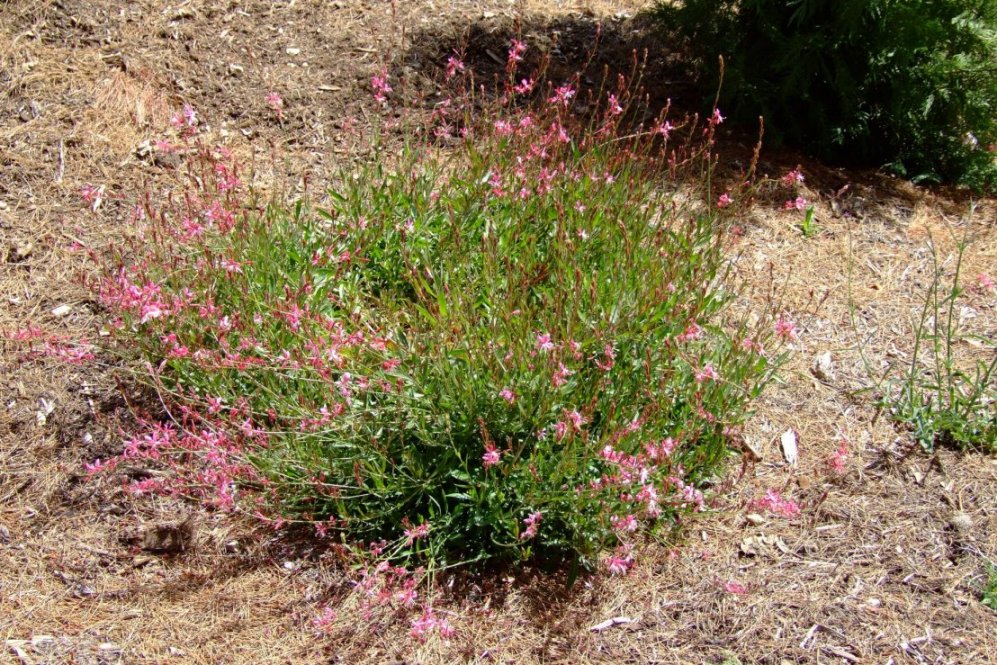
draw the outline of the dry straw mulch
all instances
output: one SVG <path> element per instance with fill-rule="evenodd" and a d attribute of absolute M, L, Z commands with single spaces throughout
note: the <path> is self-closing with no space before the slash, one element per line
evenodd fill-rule
<path fill-rule="evenodd" d="M 403 621 L 371 636 L 348 611 L 343 576 L 318 553 L 181 502 L 126 496 L 110 479 L 84 481 L 82 463 L 115 452 L 131 401 L 144 398 L 113 378 L 108 360 L 77 367 L 23 355 L 21 346 L 0 340 L 0 640 L 10 663 L 189 662 L 495 662 L 718 663 L 731 656 L 745 663 L 997 663 L 996 616 L 977 601 L 986 559 L 997 559 L 997 460 L 974 454 L 920 453 L 873 408 L 867 369 L 904 361 L 912 351 L 911 324 L 930 273 L 929 236 L 944 259 L 952 254 L 951 229 L 979 236 L 967 257 L 967 275 L 997 271 L 997 205 L 984 199 L 972 219 L 958 194 L 920 190 L 877 174 L 833 171 L 792 154 L 764 153 L 762 167 L 775 177 L 802 161 L 809 198 L 817 200 L 818 237 L 804 239 L 777 199 L 759 202 L 746 225 L 736 267 L 762 294 L 773 281 L 802 330 L 783 380 L 767 392 L 749 429 L 745 465 L 712 511 L 688 525 L 683 543 L 650 547 L 625 580 L 584 580 L 569 594 L 558 579 L 528 570 L 515 580 L 495 579 L 443 604 L 459 634 L 449 642 L 413 643 Z M 250 164 L 260 185 L 300 189 L 320 181 L 346 159 L 363 159 L 350 124 L 370 123 L 367 78 L 382 59 L 391 58 L 413 79 L 435 67 L 468 26 L 502 43 L 515 9 L 507 2 L 415 0 L 392 7 L 382 2 L 133 2 L 8 2 L 0 16 L 0 331 L 32 324 L 73 339 L 100 336 L 101 316 L 80 278 L 89 270 L 81 248 L 98 248 L 128 232 L 129 198 L 169 186 L 175 166 L 149 152 L 148 145 L 185 101 L 197 107 L 213 139 L 230 146 Z M 522 3 L 535 44 L 559 38 L 563 56 L 599 16 L 617 46 L 635 37 L 638 2 Z M 973 291 L 960 312 L 967 329 L 997 338 L 997 297 Z M 800 501 L 804 513 L 796 521 L 755 514 L 747 506 L 771 488 Z M 143 529 L 185 522 L 192 526 L 183 547 L 144 551 Z M 81 186 L 104 184 L 107 198 L 96 215 L 87 214 L 78 197 Z M 850 442 L 846 473 L 830 474 L 826 464 L 843 434 Z M 799 438 L 800 460 L 790 466 L 780 451 L 780 436 L 792 428 Z M 276 124 L 263 98 L 272 89 L 285 96 L 287 119 Z M 316 634 L 312 621 L 330 601 L 338 613 L 325 634 Z M 814 356 L 829 352 L 832 370 L 813 373 Z M 616 616 L 631 620 L 596 631 L 590 628 Z"/>

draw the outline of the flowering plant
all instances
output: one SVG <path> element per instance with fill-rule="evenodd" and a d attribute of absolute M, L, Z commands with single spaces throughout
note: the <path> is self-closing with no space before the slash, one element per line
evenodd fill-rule
<path fill-rule="evenodd" d="M 426 564 L 431 570 L 484 559 L 516 560 L 539 554 L 571 558 L 592 567 L 613 547 L 604 567 L 621 575 L 634 564 L 634 538 L 640 526 L 669 529 L 685 512 L 705 509 L 704 484 L 717 476 L 748 410 L 778 364 L 775 333 L 792 325 L 771 311 L 752 317 L 731 310 L 737 287 L 726 256 L 740 189 L 719 205 L 709 191 L 712 133 L 720 113 L 704 127 L 657 118 L 653 127 L 619 131 L 634 97 L 623 82 L 610 93 L 582 92 L 577 80 L 562 82 L 518 107 L 508 101 L 543 84 L 512 83 L 525 47 L 511 48 L 507 95 L 483 117 L 462 117 L 464 140 L 452 155 L 411 140 L 398 158 L 383 157 L 338 179 L 325 204 L 260 202 L 242 184 L 232 156 L 181 132 L 191 173 L 181 193 L 137 211 L 139 240 L 115 257 L 98 287 L 101 300 L 115 315 L 118 348 L 139 363 L 169 409 L 167 417 L 127 443 L 122 458 L 145 456 L 171 467 L 173 474 L 131 486 L 137 492 L 156 490 L 193 495 L 224 509 L 245 510 L 277 526 L 304 522 L 337 548 L 349 544 L 386 562 Z M 585 93 L 599 111 L 579 117 L 570 103 Z M 394 90 L 382 69 L 372 85 L 379 101 Z M 467 74 L 463 62 L 450 58 L 447 79 Z M 440 128 L 459 124 L 440 113 Z"/>

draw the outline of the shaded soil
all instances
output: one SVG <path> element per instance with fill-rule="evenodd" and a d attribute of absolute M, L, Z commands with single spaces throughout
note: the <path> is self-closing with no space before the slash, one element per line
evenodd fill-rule
<path fill-rule="evenodd" d="M 818 236 L 805 239 L 777 196 L 759 201 L 745 222 L 737 268 L 762 293 L 773 281 L 803 328 L 783 380 L 766 393 L 746 435 L 759 458 L 746 454 L 744 470 L 676 546 L 649 546 L 635 570 L 623 580 L 585 579 L 567 594 L 561 578 L 533 571 L 464 583 L 465 592 L 440 606 L 459 631 L 451 641 L 413 642 L 402 620 L 369 632 L 351 609 L 343 572 L 317 546 L 261 531 L 255 525 L 177 500 L 128 496 L 115 478 L 84 479 L 83 463 L 117 453 L 134 408 L 155 409 L 155 402 L 122 379 L 113 356 L 76 366 L 27 352 L 24 344 L 0 337 L 0 660 L 29 663 L 497 662 L 718 663 L 731 656 L 745 663 L 997 663 L 996 616 L 978 602 L 987 560 L 997 559 L 997 460 L 976 454 L 923 453 L 876 411 L 867 373 L 910 358 L 911 324 L 930 273 L 929 236 L 945 258 L 954 249 L 950 231 L 978 236 L 967 257 L 966 275 L 997 271 L 997 203 L 984 199 L 971 217 L 964 194 L 913 187 L 880 174 L 827 168 L 795 153 L 765 151 L 760 168 L 774 176 L 802 163 L 809 198 L 817 202 Z M 379 122 L 368 80 L 384 63 L 431 107 L 442 64 L 457 49 L 486 81 L 500 71 L 509 36 L 521 31 L 536 53 L 549 48 L 553 78 L 582 68 L 601 28 L 587 78 L 630 71 L 634 51 L 655 47 L 634 2 L 477 2 L 418 0 L 397 4 L 354 0 L 266 2 L 10 1 L 0 13 L 0 327 L 5 334 L 33 326 L 68 340 L 99 339 L 105 322 L 85 283 L 91 267 L 86 257 L 129 233 L 131 206 L 140 192 L 162 193 L 175 181 L 178 164 L 148 148 L 185 103 L 197 109 L 209 137 L 242 157 L 263 191 L 315 192 L 368 150 L 363 138 Z M 651 50 L 644 80 L 653 101 L 691 108 L 696 101 L 673 54 Z M 967 330 L 997 338 L 997 296 L 970 290 L 961 313 Z M 771 487 L 796 498 L 805 509 L 797 521 L 751 515 L 747 505 Z M 729 133 L 720 170 L 734 172 L 750 158 L 753 137 Z M 826 464 L 842 433 L 851 441 L 846 474 L 830 474 Z M 789 466 L 779 450 L 779 436 L 790 428 L 800 435 L 800 461 Z M 92 215 L 79 199 L 84 184 L 105 186 L 104 204 Z M 317 634 L 313 621 L 328 604 L 338 613 L 327 632 Z M 272 90 L 285 98 L 285 118 L 279 123 L 264 98 Z M 814 375 L 814 356 L 831 352 L 832 374 Z M 635 620 L 599 632 L 589 628 L 615 616 Z M 724 590 L 732 580 L 747 587 L 744 595 Z M 150 526 L 162 546 L 147 548 Z"/>

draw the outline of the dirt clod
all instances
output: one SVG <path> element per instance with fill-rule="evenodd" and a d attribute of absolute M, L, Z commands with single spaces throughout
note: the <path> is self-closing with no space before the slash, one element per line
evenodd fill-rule
<path fill-rule="evenodd" d="M 131 540 L 139 540 L 140 547 L 146 551 L 159 554 L 178 554 L 184 552 L 193 547 L 196 533 L 196 524 L 192 515 L 180 522 L 168 524 L 157 524 L 146 526 L 138 538 L 132 537 Z"/>

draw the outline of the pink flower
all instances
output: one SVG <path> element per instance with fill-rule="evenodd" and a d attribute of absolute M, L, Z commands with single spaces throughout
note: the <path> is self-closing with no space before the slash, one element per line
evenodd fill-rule
<path fill-rule="evenodd" d="M 728 581 L 723 584 L 723 589 L 727 592 L 736 595 L 744 595 L 748 593 L 748 590 L 746 586 L 736 581 Z"/>
<path fill-rule="evenodd" d="M 459 59 L 453 56 L 450 56 L 447 61 L 446 76 L 446 80 L 449 81 L 458 72 L 465 72 L 465 64 Z"/>
<path fill-rule="evenodd" d="M 606 344 L 604 347 L 604 361 L 595 360 L 595 364 L 602 371 L 606 372 L 610 371 L 614 366 L 616 354 L 615 355 L 615 350 L 612 345 Z"/>
<path fill-rule="evenodd" d="M 807 200 L 802 196 L 798 196 L 794 199 L 788 200 L 784 203 L 784 210 L 793 210 L 802 211 L 806 208 L 807 204 Z"/>
<path fill-rule="evenodd" d="M 723 193 L 719 198 L 717 202 L 717 208 L 724 208 L 730 205 L 733 201 L 733 200 L 728 193 Z"/>
<path fill-rule="evenodd" d="M 774 329 L 777 336 L 788 341 L 797 339 L 798 333 L 795 325 L 791 320 L 787 318 L 785 314 L 781 314 L 779 318 L 774 325 Z"/>
<path fill-rule="evenodd" d="M 298 332 L 300 329 L 300 324 L 302 317 L 307 313 L 296 304 L 292 304 L 290 310 L 283 315 L 290 327 L 294 332 Z"/>
<path fill-rule="evenodd" d="M 767 510 L 775 514 L 788 518 L 795 518 L 800 514 L 801 510 L 798 504 L 793 500 L 783 498 L 779 492 L 774 490 L 768 490 L 763 498 L 755 500 L 750 504 L 752 508 L 756 509 Z"/>
<path fill-rule="evenodd" d="M 658 122 L 657 120 L 653 130 L 657 134 L 658 134 L 667 139 L 670 133 L 674 128 L 674 127 L 670 122 L 666 121 L 663 123 Z"/>
<path fill-rule="evenodd" d="M 180 130 L 184 134 L 190 136 L 197 133 L 198 118 L 195 110 L 188 104 L 183 107 L 182 112 L 173 115 L 170 122 L 176 128 Z"/>
<path fill-rule="evenodd" d="M 564 84 L 556 89 L 554 95 L 548 99 L 549 104 L 560 105 L 566 108 L 569 104 L 571 99 L 575 96 L 576 92 L 569 84 Z"/>
<path fill-rule="evenodd" d="M 708 362 L 703 368 L 695 371 L 695 381 L 700 384 L 708 380 L 716 381 L 720 378 L 714 367 Z"/>
<path fill-rule="evenodd" d="M 685 330 L 676 339 L 681 343 L 698 340 L 702 339 L 703 334 L 703 330 L 699 325 L 694 322 L 688 324 Z"/>
<path fill-rule="evenodd" d="M 726 119 L 720 113 L 719 109 L 714 109 L 713 113 L 710 120 L 710 124 L 715 126 L 721 124 Z"/>
<path fill-rule="evenodd" d="M 616 556 L 615 555 L 607 558 L 607 568 L 612 575 L 624 575 L 629 571 L 633 564 L 632 558 Z"/>
<path fill-rule="evenodd" d="M 273 110 L 279 120 L 283 120 L 283 109 L 284 101 L 279 93 L 272 91 L 266 95 L 266 102 Z"/>
<path fill-rule="evenodd" d="M 383 102 L 387 100 L 387 94 L 393 91 L 393 89 L 388 82 L 388 76 L 386 68 L 382 68 L 381 72 L 372 76 L 371 81 L 371 86 L 375 94 L 374 95 L 376 101 Z"/>
<path fill-rule="evenodd" d="M 430 525 L 427 521 L 415 527 L 410 527 L 405 530 L 404 534 L 406 537 L 406 545 L 411 546 L 415 540 L 427 537 L 430 531 Z"/>
<path fill-rule="evenodd" d="M 140 312 L 140 323 L 144 324 L 151 320 L 163 317 L 169 311 L 160 303 L 153 302 L 142 305 Z"/>
<path fill-rule="evenodd" d="M 220 263 L 221 267 L 229 274 L 237 273 L 241 274 L 243 272 L 241 264 L 237 262 L 227 258 L 221 258 Z"/>
<path fill-rule="evenodd" d="M 91 463 L 84 463 L 84 468 L 88 475 L 94 475 L 109 467 L 108 466 L 107 463 L 103 462 L 98 458 Z"/>
<path fill-rule="evenodd" d="M 552 378 L 552 385 L 557 388 L 563 385 L 567 382 L 567 377 L 571 376 L 574 372 L 565 367 L 564 364 L 559 362 L 558 370 L 554 374 Z"/>
<path fill-rule="evenodd" d="M 848 454 L 848 440 L 842 436 L 842 438 L 836 451 L 832 453 L 828 460 L 828 466 L 834 473 L 841 474 L 845 473 Z"/>
<path fill-rule="evenodd" d="M 432 608 L 427 608 L 421 617 L 412 620 L 410 634 L 421 642 L 425 640 L 433 631 L 437 631 L 443 638 L 449 638 L 454 634 L 454 630 L 450 623 L 445 619 L 439 619 L 435 617 Z"/>
<path fill-rule="evenodd" d="M 630 532 L 636 531 L 638 527 L 637 518 L 631 514 L 623 517 L 613 516 L 610 519 L 613 529 L 617 531 Z"/>
<path fill-rule="evenodd" d="M 607 568 L 611 575 L 624 575 L 634 566 L 634 560 L 631 552 L 633 547 L 630 545 L 622 545 L 616 550 L 615 554 L 609 557 L 606 562 Z"/>
<path fill-rule="evenodd" d="M 742 342 L 742 348 L 746 351 L 751 352 L 755 352 L 761 355 L 765 354 L 763 345 L 759 342 L 754 341 L 746 337 Z"/>
<path fill-rule="evenodd" d="M 551 337 L 549 333 L 537 334 L 536 348 L 540 351 L 547 352 L 555 349 L 555 345 L 551 342 Z"/>
<path fill-rule="evenodd" d="M 505 388 L 499 392 L 499 396 L 508 403 L 511 404 L 515 402 L 516 396 L 514 392 L 507 388 Z"/>
<path fill-rule="evenodd" d="M 312 620 L 312 623 L 319 632 L 326 632 L 330 629 L 331 625 L 337 618 L 336 612 L 330 607 L 326 606 L 320 614 Z"/>
<path fill-rule="evenodd" d="M 556 122 L 551 125 L 550 135 L 552 136 L 556 134 L 558 141 L 562 143 L 570 143 L 571 139 L 570 136 L 564 126 L 558 122 Z M 556 171 L 555 174 L 551 174 L 556 176 Z"/>
<path fill-rule="evenodd" d="M 653 442 L 646 444 L 645 449 L 650 459 L 657 461 L 665 459 L 671 455 L 677 444 L 677 441 L 669 437 L 656 444 Z"/>
<path fill-rule="evenodd" d="M 542 520 L 542 513 L 539 511 L 534 511 L 523 521 L 526 528 L 519 536 L 520 540 L 526 540 L 534 538 L 537 534 L 537 531 Z"/>
<path fill-rule="evenodd" d="M 569 430 L 568 424 L 562 421 L 557 422 L 553 425 L 555 434 L 558 440 L 564 439 L 567 434 Z"/>
<path fill-rule="evenodd" d="M 980 291 L 995 291 L 995 284 L 992 278 L 986 272 L 981 272 L 977 278 L 977 286 Z"/>
<path fill-rule="evenodd" d="M 522 56 L 527 49 L 527 45 L 523 42 L 513 39 L 511 42 L 511 47 L 508 53 L 508 64 L 510 65 L 522 61 Z"/>
<path fill-rule="evenodd" d="M 616 96 L 610 93 L 608 101 L 608 113 L 613 116 L 620 115 L 623 111 L 622 105 L 621 107 Z"/>
<path fill-rule="evenodd" d="M 406 585 L 403 589 L 396 594 L 396 598 L 403 606 L 410 607 L 414 605 L 418 597 L 418 593 L 414 587 Z"/>
<path fill-rule="evenodd" d="M 96 186 L 88 184 L 81 187 L 81 196 L 85 202 L 89 204 L 92 211 L 96 212 L 102 203 L 105 189 L 104 186 Z"/>
<path fill-rule="evenodd" d="M 496 133 L 500 136 L 507 136 L 513 134 L 513 129 L 509 122 L 502 120 L 495 120 L 494 126 Z"/>
<path fill-rule="evenodd" d="M 514 88 L 514 92 L 517 94 L 526 94 L 530 93 L 534 88 L 536 82 L 532 79 L 527 79 L 523 78 Z"/>
<path fill-rule="evenodd" d="M 586 421 L 577 410 L 574 410 L 566 413 L 566 419 L 570 424 L 573 431 L 580 431 L 582 426 Z"/>
<path fill-rule="evenodd" d="M 682 497 L 685 502 L 693 504 L 697 512 L 705 509 L 705 499 L 703 493 L 690 485 L 685 485 L 682 489 Z"/>
<path fill-rule="evenodd" d="M 483 465 L 486 469 L 499 464 L 501 457 L 501 452 L 495 447 L 494 443 L 490 442 L 486 444 L 485 452 L 482 457 Z"/>
<path fill-rule="evenodd" d="M 791 187 L 804 181 L 804 177 L 799 168 L 790 171 L 781 178 L 781 182 L 786 186 Z"/>

